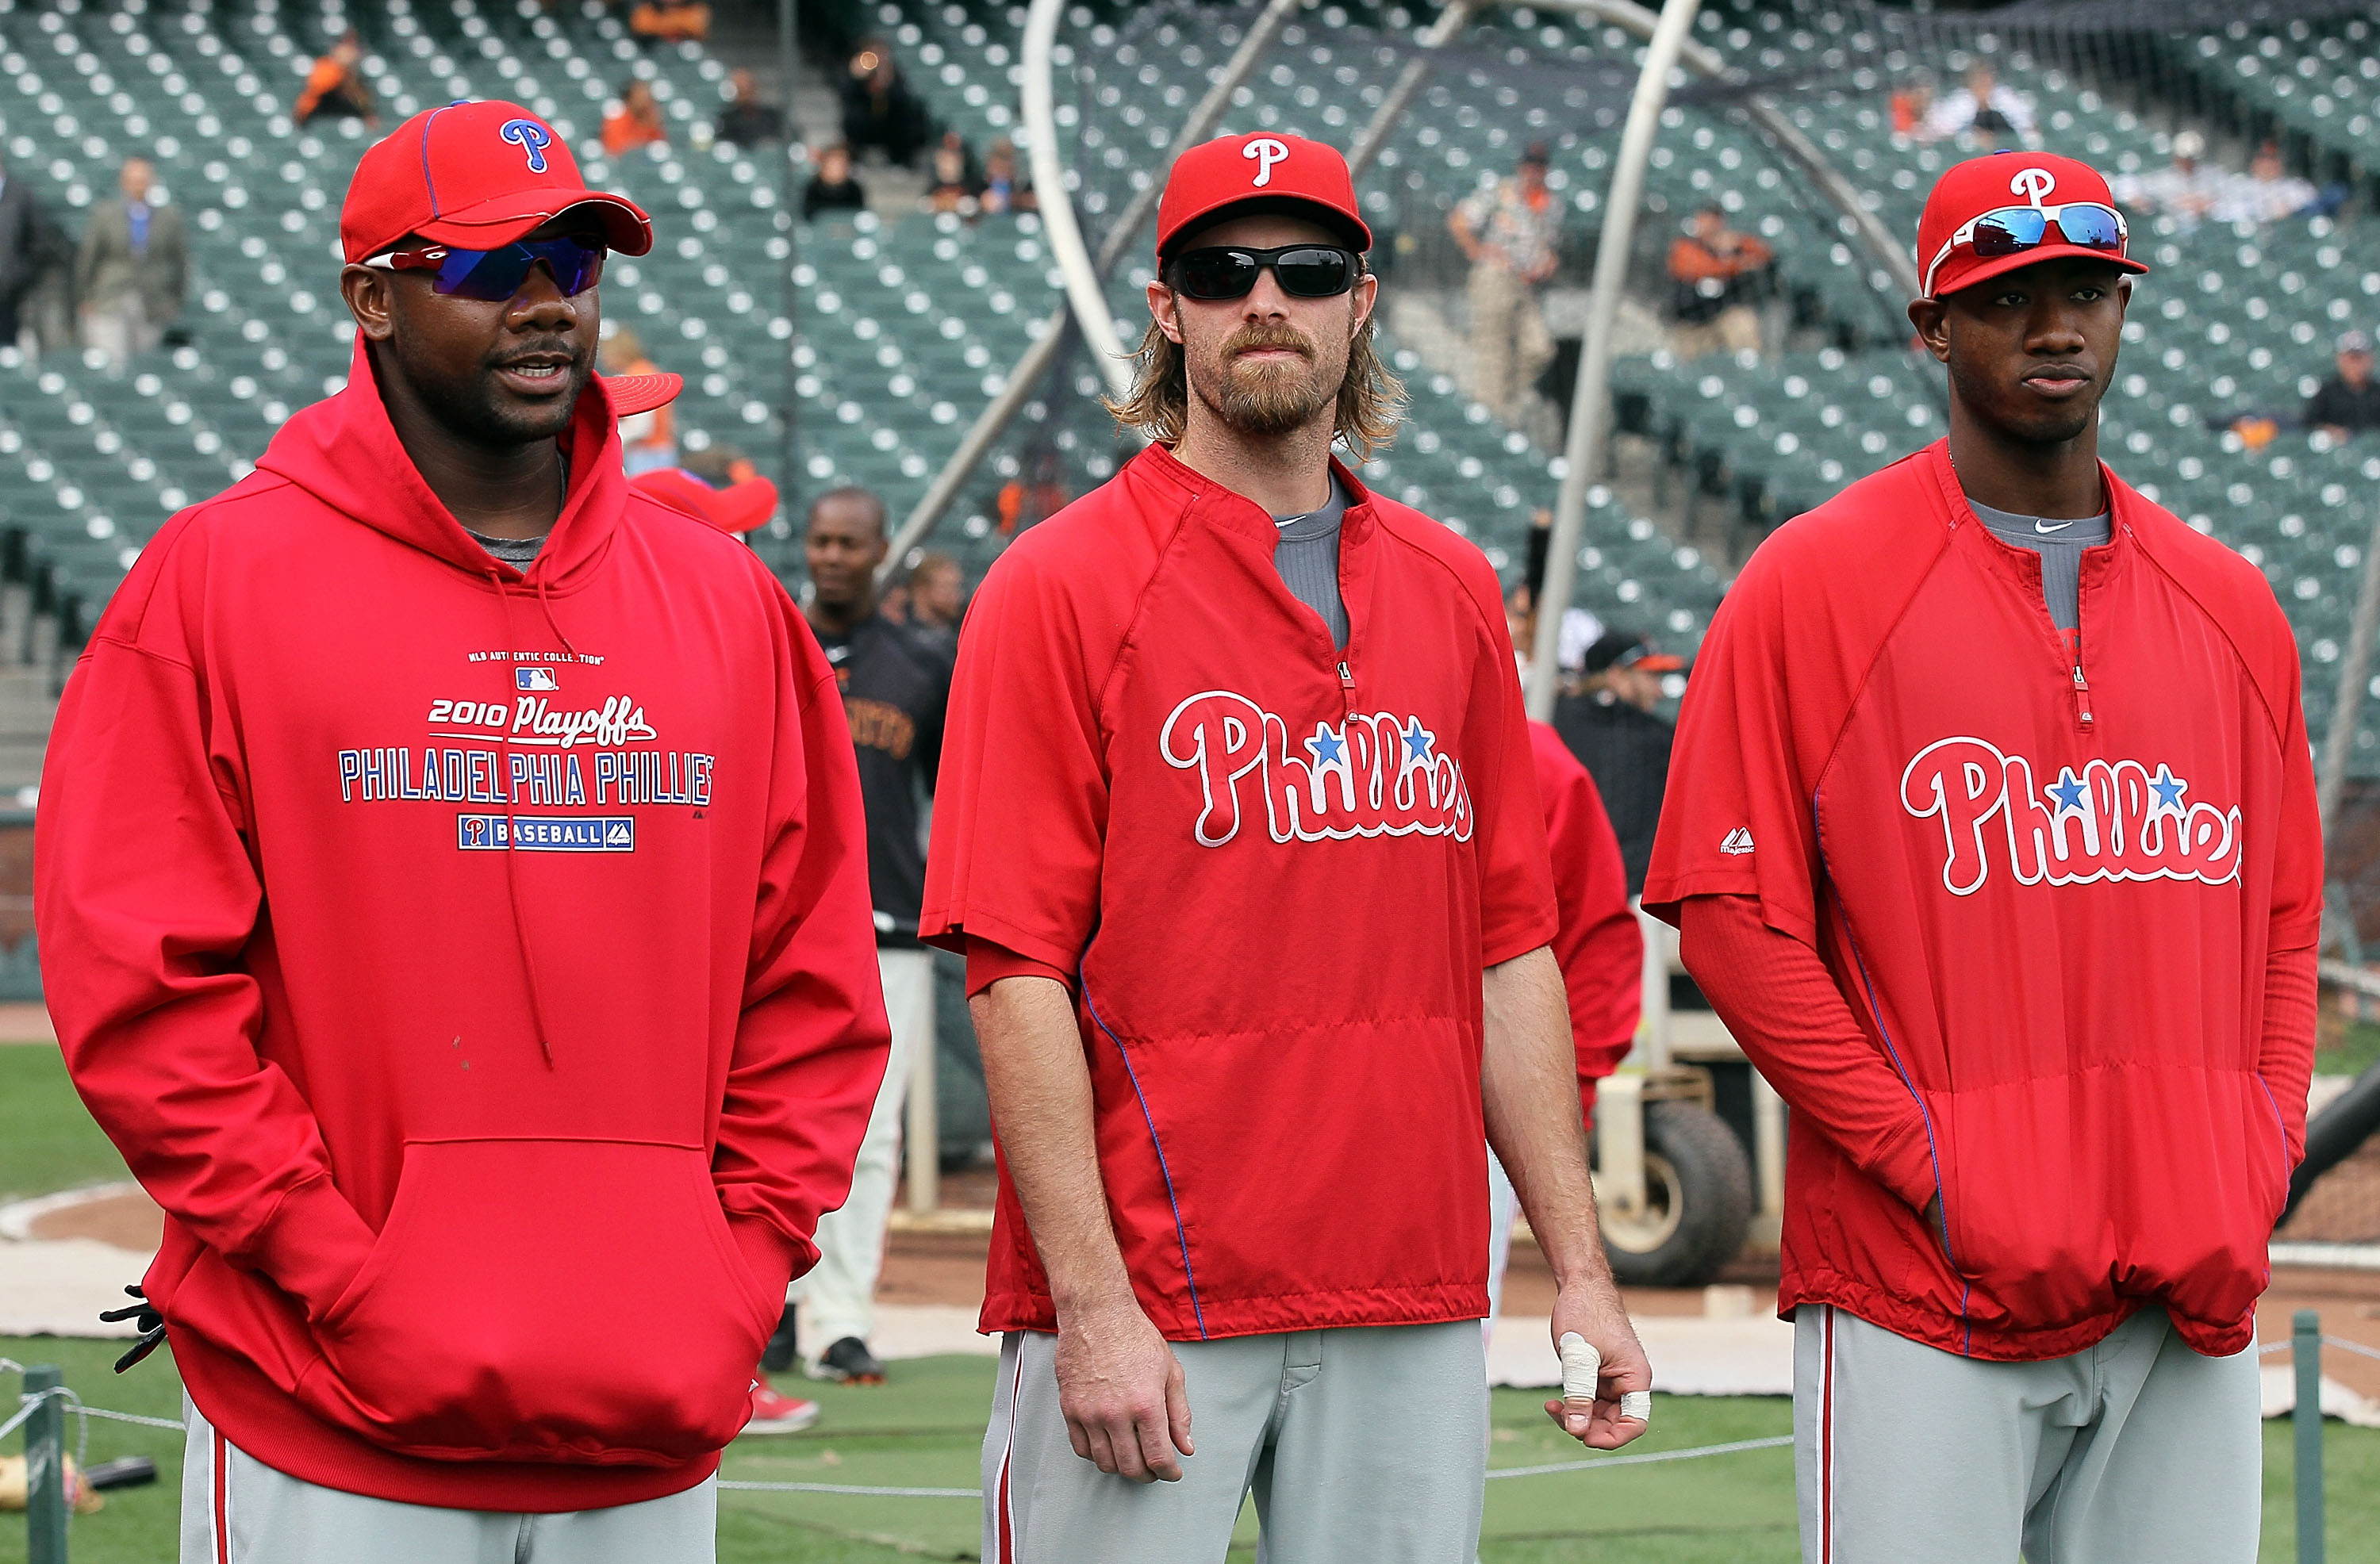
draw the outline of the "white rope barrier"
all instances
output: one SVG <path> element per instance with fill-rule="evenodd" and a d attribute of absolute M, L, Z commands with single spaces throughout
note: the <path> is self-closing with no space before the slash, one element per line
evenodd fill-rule
<path fill-rule="evenodd" d="M 1699 1459 L 1791 1446 L 1794 1436 L 1781 1435 L 1670 1450 L 1601 1456 L 1566 1461 L 1490 1470 L 1485 1478 L 1493 1481 Z M 722 1479 L 717 1485 L 722 1491 L 811 1494 L 874 1497 L 980 1499 L 982 1491 L 976 1487 L 880 1485 L 801 1482 L 772 1482 Z M 184 1422 L 85 1405 L 71 1388 L 64 1386 L 21 1395 L 19 1411 L 0 1424 L 0 1439 L 19 1429 L 44 1401 L 59 1400 L 82 1421 L 82 1433 L 87 1439 L 89 1419 L 95 1418 L 182 1433 Z M 2320 1338 L 2322 1346 L 2379 1361 L 2380 1350 L 2348 1339 L 2325 1335 Z M 2287 1340 L 2257 1345 L 2257 1356 L 2269 1356 L 2290 1351 L 2293 1343 Z M 0 1357 L 0 1371 L 23 1372 L 23 1364 Z"/>

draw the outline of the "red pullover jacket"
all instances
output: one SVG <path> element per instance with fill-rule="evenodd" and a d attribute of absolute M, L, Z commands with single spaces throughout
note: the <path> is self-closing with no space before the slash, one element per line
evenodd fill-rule
<path fill-rule="evenodd" d="M 1278 576 L 1275 525 L 1257 506 L 1150 447 L 1107 484 L 1020 538 L 986 576 L 962 637 L 937 796 L 921 932 L 953 947 L 971 936 L 1078 976 L 1077 1016 L 1093 1085 L 1099 1159 L 1116 1236 L 1142 1307 L 1170 1340 L 1476 1318 L 1486 1310 L 1487 1203 L 1481 1097 L 1482 969 L 1549 943 L 1558 926 L 1526 728 L 1495 576 L 1477 551 L 1435 522 L 1363 490 L 1349 474 L 1339 570 L 1352 630 L 1344 650 Z M 981 1328 L 1054 1329 L 1049 1287 L 1003 1169 Z"/>
<path fill-rule="evenodd" d="M 1642 1008 L 1643 941 L 1635 915 L 1628 903 L 1624 867 L 1612 826 L 1592 777 L 1549 724 L 1532 721 L 1529 725 L 1536 787 L 1544 806 L 1560 925 L 1551 946 L 1566 988 L 1585 1121 L 1593 1123 L 1597 1081 L 1614 1073 L 1632 1048 Z"/>
<path fill-rule="evenodd" d="M 749 1376 L 821 1212 L 841 1203 L 886 1055 L 855 766 L 832 673 L 785 593 L 741 542 L 627 489 L 607 396 L 590 387 L 566 436 L 572 479 L 564 512 L 528 576 L 491 559 L 431 493 L 398 443 L 360 351 L 347 390 L 293 417 L 249 479 L 168 523 L 117 592 L 68 683 L 47 756 L 37 831 L 38 928 L 47 997 L 78 1090 L 169 1218 L 148 1279 L 193 1400 L 235 1446 L 305 1481 L 413 1504 L 550 1512 L 644 1500 L 699 1483 L 747 1416 Z"/>
<path fill-rule="evenodd" d="M 1979 1357 L 2033 1361 L 2082 1351 L 2144 1304 L 2163 1305 L 2190 1346 L 2213 1355 L 2249 1344 L 2273 1226 L 2301 1145 L 2313 1038 L 2265 1026 L 2267 955 L 2312 948 L 2322 907 L 2319 836 L 2292 633 L 2258 571 L 2102 470 L 2114 535 L 2081 566 L 2081 667 L 2046 615 L 2037 554 L 2002 543 L 1973 519 L 1940 442 L 1779 529 L 1747 564 L 1713 625 L 1689 687 L 1645 903 L 1668 921 L 1691 896 L 1756 897 L 1764 922 L 1818 952 L 1870 1045 L 1840 1061 L 1777 1061 L 1789 1095 L 1824 1093 L 1827 1111 L 1792 1115 L 1780 1306 L 1828 1302 L 1912 1340 Z M 1939 1190 L 1943 1225 L 1930 1231 L 1919 1214 Z"/>

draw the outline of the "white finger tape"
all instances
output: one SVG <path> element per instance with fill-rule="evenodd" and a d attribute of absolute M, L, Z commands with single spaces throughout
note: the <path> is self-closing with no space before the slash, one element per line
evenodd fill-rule
<path fill-rule="evenodd" d="M 1567 1332 L 1560 1337 L 1558 1347 L 1562 1368 L 1564 1400 L 1584 1405 L 1596 1400 L 1600 1364 L 1599 1352 L 1596 1347 L 1576 1332 Z"/>
<path fill-rule="evenodd" d="M 1651 1397 L 1648 1391 L 1624 1392 L 1621 1399 L 1620 1417 L 1648 1423 L 1651 1407 Z"/>

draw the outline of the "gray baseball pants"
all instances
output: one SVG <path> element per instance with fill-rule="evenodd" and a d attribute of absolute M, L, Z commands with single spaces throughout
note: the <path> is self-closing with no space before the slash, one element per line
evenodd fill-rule
<path fill-rule="evenodd" d="M 715 1564 L 717 1478 L 674 1496 L 606 1509 L 544 1514 L 483 1512 L 405 1504 L 320 1486 L 283 1473 L 230 1445 L 185 1398 L 186 1441 L 179 1543 L 179 1564 Z"/>
<path fill-rule="evenodd" d="M 1317 1330 L 1172 1344 L 1184 1373 L 1196 1454 L 1184 1459 L 1181 1482 L 1142 1484 L 1104 1473 L 1073 1450 L 1059 1404 L 1053 1334 L 1011 1331 L 1003 1338 L 1001 1376 L 982 1456 L 985 1564 L 1222 1564 L 1245 1497 L 1253 1493 L 1263 1534 L 1259 1564 L 1446 1564 L 1473 1558 L 1481 1522 L 1489 1410 L 1480 1324 L 1467 1320 L 1438 1325 Z"/>
<path fill-rule="evenodd" d="M 1972 1360 L 1909 1340 L 1836 1308 L 1805 1303 L 1794 1316 L 1796 1469 L 1803 1564 L 2254 1564 L 2259 1544 L 2262 1483 L 2259 1375 L 2253 1346 L 2225 1358 L 2204 1358 L 2183 1343 L 2162 1309 L 2143 1309 L 2093 1349 L 2034 1364 Z"/>

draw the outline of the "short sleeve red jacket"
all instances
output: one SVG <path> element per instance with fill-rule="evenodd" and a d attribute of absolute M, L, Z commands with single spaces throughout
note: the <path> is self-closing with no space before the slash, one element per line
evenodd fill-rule
<path fill-rule="evenodd" d="M 1079 976 L 1078 1020 L 1093 1084 L 1099 1165 L 1120 1247 L 1144 1309 L 1169 1339 L 1445 1321 L 1484 1315 L 1488 1216 L 1480 1081 L 1482 968 L 1549 943 L 1558 920 L 1520 693 L 1493 570 L 1473 546 L 1417 513 L 1366 492 L 1348 473 L 1340 576 L 1352 630 L 1343 651 L 1278 576 L 1275 524 L 1257 507 L 1151 447 L 1099 489 L 1020 538 L 989 574 L 964 626 L 940 778 L 920 932 L 947 946 L 974 935 Z M 985 1329 L 1055 1328 L 1048 1286 L 1004 1169 L 981 1324 Z"/>
<path fill-rule="evenodd" d="M 2313 1038 L 2265 1045 L 2263 1014 L 2267 954 L 2313 946 L 2321 913 L 2320 842 L 2292 633 L 2259 572 L 2103 470 L 2113 536 L 2081 565 L 2079 668 L 2045 611 L 2038 555 L 2001 542 L 1973 519 L 1940 442 L 1779 529 L 1749 562 L 1711 627 L 1687 695 L 1644 903 L 1669 921 L 1695 895 L 1756 897 L 1766 923 L 1816 948 L 1889 1071 L 1868 1144 L 1844 1145 L 1791 1123 L 1781 1303 L 1829 1302 L 1906 1337 L 1985 1358 L 2039 1359 L 2081 1351 L 2143 1305 L 2161 1305 L 2197 1351 L 2228 1353 L 2247 1344 L 2267 1274 L 2266 1243 L 2301 1142 Z M 1944 1226 L 1929 1231 L 1918 1212 L 1939 1189 Z"/>

